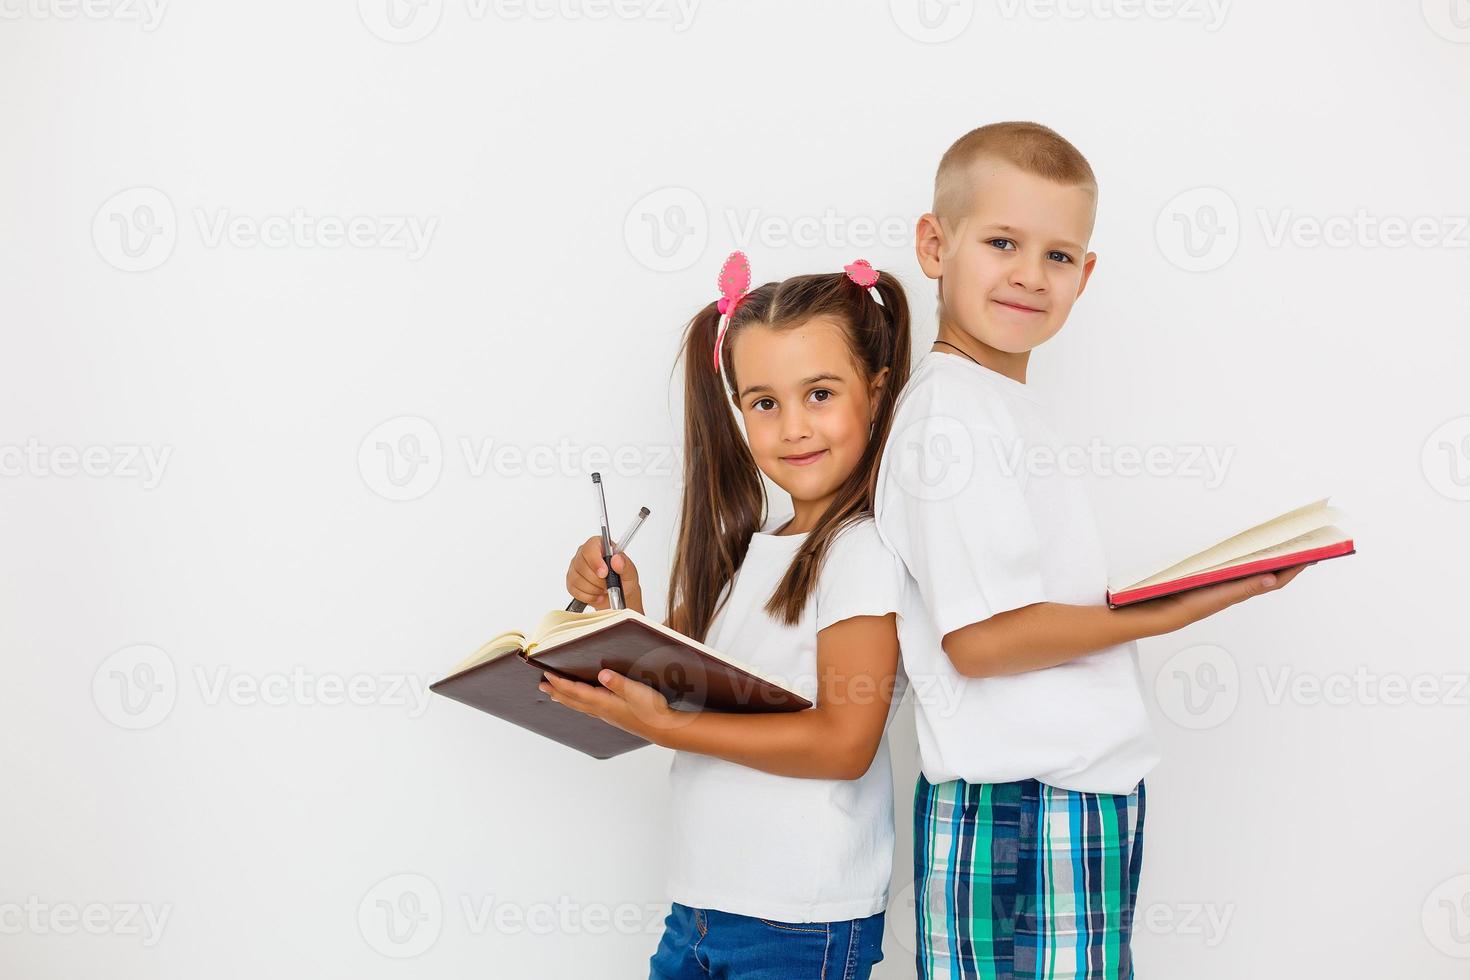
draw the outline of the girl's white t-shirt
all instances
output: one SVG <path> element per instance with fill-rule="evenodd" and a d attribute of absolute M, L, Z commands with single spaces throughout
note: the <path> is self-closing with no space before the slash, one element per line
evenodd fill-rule
<path fill-rule="evenodd" d="M 1134 642 L 1111 646 L 1051 668 L 977 679 L 959 675 L 940 643 L 947 633 L 1006 611 L 1039 602 L 1100 606 L 1105 600 L 1107 570 L 1101 540 L 1075 455 L 1060 443 L 1036 394 L 1026 385 L 957 355 L 934 351 L 921 358 L 901 396 L 881 465 L 874 506 L 877 528 L 909 572 L 899 631 L 902 654 L 914 698 L 923 773 L 933 783 L 959 778 L 976 784 L 1034 779 L 1063 789 L 1127 795 L 1159 758 L 1145 705 Z"/>
<path fill-rule="evenodd" d="M 673 900 L 686 905 L 789 922 L 834 922 L 869 916 L 886 908 L 894 845 L 892 779 L 886 729 L 870 768 L 856 781 L 777 776 L 704 755 L 676 751 L 671 767 L 672 839 L 668 888 Z M 807 533 L 779 536 L 770 532 L 786 521 L 770 522 L 752 537 L 744 562 L 723 593 L 725 597 L 704 643 L 778 680 L 817 704 L 817 632 L 844 619 L 898 612 L 906 575 L 900 561 L 882 542 L 870 517 L 843 529 L 831 543 L 815 588 L 797 625 L 787 626 L 763 611 Z M 901 668 L 887 719 L 891 719 L 904 690 Z"/>

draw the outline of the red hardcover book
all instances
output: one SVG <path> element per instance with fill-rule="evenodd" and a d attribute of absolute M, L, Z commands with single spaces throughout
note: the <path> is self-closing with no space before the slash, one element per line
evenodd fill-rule
<path fill-rule="evenodd" d="M 1342 516 L 1324 498 L 1247 529 L 1219 543 L 1174 563 L 1140 575 L 1130 575 L 1126 581 L 1109 581 L 1107 605 L 1116 608 L 1209 585 L 1355 553 L 1354 540 L 1333 522 Z"/>

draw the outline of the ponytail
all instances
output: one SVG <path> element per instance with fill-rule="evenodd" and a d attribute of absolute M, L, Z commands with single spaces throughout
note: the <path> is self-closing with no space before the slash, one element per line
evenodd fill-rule
<path fill-rule="evenodd" d="M 674 629 L 702 641 L 715 615 L 719 597 L 742 563 L 752 534 L 760 527 L 766 500 L 760 473 L 734 417 L 734 407 L 726 394 L 725 377 L 730 370 L 731 335 L 726 333 L 719 374 L 712 367 L 713 350 L 721 314 L 713 302 L 693 317 L 686 330 L 682 353 L 684 364 L 684 482 L 680 524 L 668 594 L 669 619 Z"/>

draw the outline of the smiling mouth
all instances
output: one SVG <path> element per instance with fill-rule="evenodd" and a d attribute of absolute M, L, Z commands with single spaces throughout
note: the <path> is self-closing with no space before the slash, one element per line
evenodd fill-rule
<path fill-rule="evenodd" d="M 827 450 L 820 450 L 807 454 L 792 456 L 782 456 L 781 460 L 790 464 L 800 466 L 808 465 L 814 462 L 821 457 L 826 454 Z"/>
<path fill-rule="evenodd" d="M 1010 303 L 1005 301 L 993 300 L 998 304 L 1010 309 L 1020 312 L 1031 313 L 1038 313 L 1044 311 L 1019 304 Z"/>

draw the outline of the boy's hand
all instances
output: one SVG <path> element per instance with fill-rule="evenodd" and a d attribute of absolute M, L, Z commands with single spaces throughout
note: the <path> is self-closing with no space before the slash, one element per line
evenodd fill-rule
<path fill-rule="evenodd" d="M 1152 612 L 1159 617 L 1160 633 L 1172 632 L 1205 618 L 1246 599 L 1280 589 L 1292 580 L 1306 567 L 1316 562 L 1310 562 L 1263 575 L 1254 575 L 1247 578 L 1194 589 L 1177 595 L 1159 599 L 1152 603 Z"/>
<path fill-rule="evenodd" d="M 602 556 L 600 535 L 588 539 L 574 555 L 566 574 L 566 586 L 570 595 L 596 609 L 603 610 L 610 608 L 605 580 L 607 572 Z M 621 577 L 625 606 L 644 612 L 637 567 L 624 553 L 612 556 L 612 567 Z"/>

